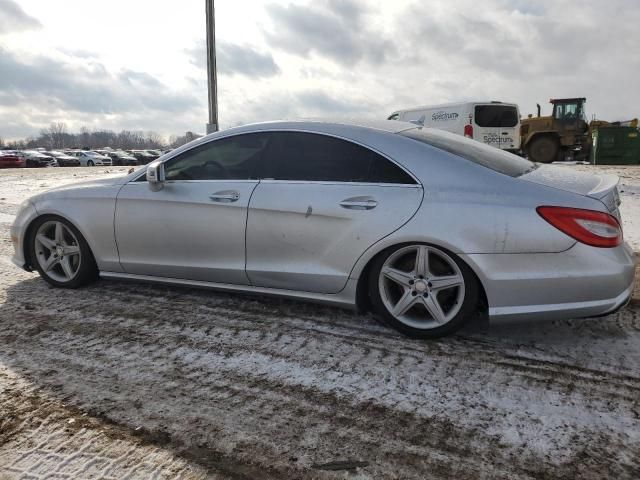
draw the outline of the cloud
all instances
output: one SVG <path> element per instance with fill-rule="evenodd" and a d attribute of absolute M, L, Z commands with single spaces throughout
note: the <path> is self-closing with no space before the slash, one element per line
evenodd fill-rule
<path fill-rule="evenodd" d="M 28 62 L 18 58 L 7 51 L 0 49 L 0 69 L 3 73 L 0 77 L 0 92 L 7 93 L 24 98 L 46 100 L 47 103 L 71 110 L 95 113 L 119 113 L 137 109 L 147 109 L 174 112 L 191 107 L 197 104 L 196 98 L 190 95 L 175 93 L 146 73 L 126 70 L 117 75 L 112 75 L 101 63 L 73 64 L 46 57 L 37 57 Z"/>
<path fill-rule="evenodd" d="M 640 3 L 626 0 L 584 0 L 580 2 L 509 0 L 402 0 L 394 2 L 367 0 L 271 0 L 266 4 L 255 0 L 249 12 L 248 2 L 229 2 L 218 14 L 219 119 L 223 128 L 241 123 L 282 118 L 325 116 L 385 118 L 396 109 L 420 105 L 477 99 L 518 102 L 523 114 L 533 113 L 538 102 L 548 114 L 550 107 L 542 102 L 549 98 L 587 96 L 588 113 L 609 121 L 639 117 L 640 90 L 634 87 L 640 71 L 640 55 L 635 55 L 640 19 Z M 51 33 L 62 27 L 72 31 L 78 20 L 62 9 L 48 9 L 47 24 L 38 30 L 2 37 L 6 50 L 0 50 L 0 117 L 8 120 L 1 126 L 4 138 L 21 128 L 35 132 L 52 121 L 63 120 L 71 127 L 91 120 L 90 126 L 152 130 L 169 133 L 205 129 L 207 96 L 204 24 L 201 7 L 181 25 L 195 34 L 177 36 L 158 50 L 163 53 L 137 58 L 121 54 L 131 44 L 128 36 L 98 35 L 101 30 L 110 34 L 110 25 L 92 24 L 97 30 L 92 42 L 79 42 Z M 139 25 L 135 30 L 141 38 L 150 38 L 163 31 L 157 21 Z M 153 13 L 152 0 L 137 0 L 136 5 Z M 91 6 L 81 14 L 87 15 L 99 7 Z M 5 17 L 7 0 L 0 0 Z"/>
<path fill-rule="evenodd" d="M 291 54 L 306 57 L 315 54 L 332 60 L 342 65 L 351 65 L 363 61 L 379 65 L 396 52 L 394 46 L 383 32 L 370 29 L 364 19 L 370 12 L 361 3 L 350 0 L 328 0 L 305 5 L 295 4 L 284 5 L 272 4 L 267 6 L 266 10 L 272 24 L 271 28 L 265 30 L 264 34 L 269 44 Z"/>
<path fill-rule="evenodd" d="M 102 119 L 105 123 L 110 115 L 119 117 L 122 122 L 131 126 L 130 119 L 135 118 L 140 122 L 136 128 L 148 129 L 160 123 L 170 124 L 170 121 L 160 122 L 161 116 L 178 122 L 182 113 L 202 110 L 204 100 L 189 94 L 174 91 L 147 73 L 128 70 L 113 74 L 98 62 L 74 63 L 48 57 L 38 56 L 29 59 L 19 58 L 6 50 L 0 48 L 0 106 L 5 110 L 11 106 L 28 105 L 30 108 L 18 108 L 14 114 L 22 117 L 25 123 L 25 131 L 35 130 L 47 122 L 39 118 L 46 111 L 53 117 L 63 111 L 66 118 L 79 119 Z"/>
<path fill-rule="evenodd" d="M 232 75 L 236 74 L 250 76 L 256 78 L 273 76 L 279 74 L 280 70 L 270 53 L 261 53 L 248 46 L 243 46 L 226 42 L 220 42 L 217 51 L 217 57 L 216 61 L 219 72 Z"/>
<path fill-rule="evenodd" d="M 329 93 L 321 90 L 308 90 L 299 92 L 295 96 L 295 100 L 298 110 L 304 112 L 311 112 L 312 115 L 325 115 L 344 116 L 342 115 L 352 116 L 371 111 L 372 102 L 368 101 L 364 101 L 360 98 L 344 98 L 336 95 L 336 92 Z M 309 115 L 309 113 L 303 114 L 301 115 Z"/>
<path fill-rule="evenodd" d="M 261 52 L 249 45 L 241 45 L 225 41 L 218 41 L 216 44 L 216 65 L 219 74 L 236 75 L 242 75 L 254 78 L 264 78 L 278 75 L 281 71 L 270 53 Z M 200 68 L 206 68 L 207 62 L 207 53 L 206 44 L 202 43 L 197 46 L 186 50 L 191 58 L 191 63 Z"/>
<path fill-rule="evenodd" d="M 41 28 L 42 24 L 36 19 L 30 16 L 16 3 L 12 0 L 0 0 L 0 35 L 12 32 L 18 32 L 33 29 Z"/>

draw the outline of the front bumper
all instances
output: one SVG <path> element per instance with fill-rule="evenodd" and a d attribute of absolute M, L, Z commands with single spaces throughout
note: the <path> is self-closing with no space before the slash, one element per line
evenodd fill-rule
<path fill-rule="evenodd" d="M 28 226 L 37 215 L 36 207 L 30 202 L 25 202 L 21 207 L 10 229 L 10 235 L 14 249 L 14 253 L 11 259 L 13 263 L 24 270 L 31 271 L 31 269 L 26 260 L 24 252 L 25 237 Z"/>
<path fill-rule="evenodd" d="M 612 249 L 600 249 L 577 243 L 567 251 L 558 253 L 468 255 L 462 256 L 472 267 L 480 279 L 487 295 L 490 320 L 552 320 L 601 316 L 611 313 L 624 306 L 633 295 L 636 263 L 635 256 L 629 245 L 624 244 Z"/>

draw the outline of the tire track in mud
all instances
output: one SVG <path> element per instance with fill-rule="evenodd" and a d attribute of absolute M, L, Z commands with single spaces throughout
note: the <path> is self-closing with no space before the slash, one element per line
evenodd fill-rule
<path fill-rule="evenodd" d="M 403 414 L 376 407 L 378 430 L 371 430 L 370 419 L 365 416 L 361 424 L 351 424 L 353 419 L 363 415 L 362 409 L 346 408 L 331 395 L 308 388 L 284 388 L 281 384 L 264 379 L 238 375 L 215 377 L 191 359 L 177 366 L 175 374 L 184 381 L 163 387 L 162 392 L 154 392 L 167 400 L 175 396 L 185 402 L 184 388 L 189 382 L 197 388 L 188 394 L 188 405 L 216 405 L 209 407 L 197 407 L 196 417 L 201 423 L 190 432 L 190 443 L 215 443 L 215 439 L 209 438 L 211 423 L 216 425 L 216 435 L 221 427 L 225 432 L 224 437 L 233 439 L 235 430 L 248 432 L 259 430 L 266 439 L 254 438 L 251 444 L 252 458 L 262 449 L 264 458 L 271 459 L 281 457 L 271 444 L 260 445 L 267 439 L 278 438 L 278 432 L 286 432 L 285 437 L 278 440 L 277 445 L 295 449 L 295 443 L 300 442 L 311 444 L 315 455 L 322 455 L 323 443 L 329 459 L 334 454 L 337 440 L 341 451 L 349 451 L 354 443 L 375 452 L 387 451 L 386 455 L 393 454 L 394 463 L 401 461 L 411 465 L 418 459 L 422 463 L 434 453 L 417 442 L 413 444 L 414 454 L 406 453 L 407 441 L 397 442 L 396 448 L 391 448 L 387 423 L 390 416 L 402 418 Z M 140 358 L 140 353 L 112 344 L 106 339 L 113 358 L 91 361 L 93 351 L 86 351 L 81 359 L 75 350 L 80 347 L 83 339 L 74 340 L 67 337 L 62 353 L 46 355 L 46 350 L 31 349 L 30 354 L 41 354 L 46 361 L 45 376 L 53 376 L 57 368 L 70 370 L 70 375 L 86 378 L 96 374 L 96 367 L 111 365 L 116 361 L 123 370 L 135 366 L 150 373 L 156 360 L 166 356 L 165 347 L 154 344 L 145 353 L 148 364 Z M 309 431 L 314 431 L 312 426 L 334 424 L 338 421 L 347 426 L 352 432 L 327 441 L 323 432 L 317 432 L 309 439 Z M 418 439 L 433 441 L 444 437 L 449 438 L 454 430 L 437 426 L 439 422 L 433 422 L 428 438 L 424 436 L 424 420 L 421 428 L 411 433 Z M 498 474 L 500 468 L 484 465 L 481 470 L 476 463 L 460 458 L 455 462 L 465 472 L 493 471 Z M 95 408 L 96 399 L 83 399 L 82 387 L 77 384 L 78 392 L 66 391 L 67 400 L 78 401 L 83 408 Z M 152 428 L 167 428 L 175 432 L 184 429 L 184 425 L 154 425 L 153 418 L 159 409 L 152 409 L 147 413 L 151 418 Z M 144 392 L 147 378 L 129 388 L 131 392 Z M 121 392 L 119 387 L 99 388 L 100 393 L 113 395 Z M 104 378 L 107 383 L 117 386 L 119 378 Z M 277 420 L 275 427 L 264 422 L 275 416 Z M 160 371 L 151 377 L 167 378 L 166 372 Z M 411 477 L 420 478 L 420 471 L 414 471 Z M 135 422 L 136 418 L 125 418 L 125 423 Z M 447 451 L 441 445 L 435 445 L 438 451 Z M 455 442 L 450 442 L 452 451 L 456 451 Z M 473 478 L 465 475 L 458 478 Z M 63 379 L 67 385 L 70 379 Z M 161 404 L 165 409 L 169 405 Z"/>
<path fill-rule="evenodd" d="M 303 335 L 301 342 L 309 341 L 308 335 L 331 337 L 340 342 L 347 342 L 352 346 L 381 352 L 382 357 L 395 356 L 399 365 L 408 358 L 420 358 L 425 355 L 486 366 L 500 366 L 512 369 L 523 376 L 528 375 L 532 381 L 560 383 L 594 388 L 604 394 L 627 397 L 640 396 L 640 378 L 580 367 L 557 361 L 544 360 L 520 353 L 511 352 L 500 346 L 462 337 L 436 342 L 417 342 L 398 335 L 374 324 L 372 329 L 359 326 L 353 327 L 350 323 L 335 324 L 325 318 L 300 315 L 293 317 L 285 315 L 266 315 L 263 310 L 258 317 L 251 305 L 257 301 L 250 302 L 249 308 L 243 308 L 243 303 L 231 299 L 232 306 L 216 300 L 214 306 L 199 305 L 196 313 L 191 313 L 193 301 L 206 301 L 206 294 L 195 295 L 186 289 L 186 298 L 180 298 L 179 294 L 159 302 L 163 305 L 151 305 L 147 301 L 143 309 L 149 317 L 146 321 L 164 329 L 168 323 L 176 323 L 181 329 L 195 324 L 200 330 L 204 324 L 210 332 L 213 327 L 207 324 L 214 318 L 217 326 L 235 329 L 236 336 L 241 330 L 258 336 L 252 343 L 255 348 L 264 348 L 261 344 L 273 344 L 278 342 L 277 336 L 288 332 L 292 335 Z M 152 288 L 149 296 L 109 290 L 95 292 L 108 297 L 111 303 L 116 303 L 116 308 L 111 307 L 108 319 L 120 316 L 128 319 L 130 315 L 131 296 L 140 300 L 154 296 Z M 99 299 L 73 311 L 79 311 L 88 316 L 103 316 L 105 306 Z M 344 312 L 344 316 L 359 324 L 372 319 Z M 624 312 L 625 317 L 637 317 L 637 312 Z M 276 337 L 267 338 L 268 333 L 276 331 Z M 178 318 L 177 322 L 171 319 Z"/>
<path fill-rule="evenodd" d="M 447 467 L 445 478 L 456 472 L 456 478 L 474 478 L 474 474 L 492 472 L 493 477 L 527 478 L 526 470 L 515 469 L 505 460 L 493 453 L 505 447 L 494 438 L 485 436 L 480 430 L 468 432 L 474 436 L 469 438 L 446 421 L 418 417 L 402 411 L 392 411 L 372 403 L 348 407 L 331 395 L 308 388 L 285 388 L 277 382 L 235 375 L 230 378 L 210 378 L 211 373 L 199 371 L 198 360 L 193 358 L 182 364 L 178 373 L 181 377 L 197 386 L 196 392 L 188 395 L 191 404 L 215 404 L 216 408 L 208 412 L 201 410 L 197 416 L 215 419 L 222 413 L 227 417 L 226 436 L 233 438 L 233 428 L 248 431 L 257 429 L 276 436 L 280 429 L 263 424 L 261 420 L 277 414 L 282 430 L 288 430 L 286 436 L 277 442 L 285 446 L 290 438 L 313 443 L 315 453 L 326 439 L 305 439 L 309 426 L 326 424 L 329 417 L 332 425 L 346 426 L 350 434 L 345 434 L 344 429 L 329 427 L 340 436 L 331 440 L 334 450 L 337 439 L 341 450 L 347 450 L 354 444 L 391 457 L 393 469 L 405 469 L 402 478 L 421 478 L 421 470 L 411 472 L 406 465 L 438 466 L 431 460 L 440 458 Z M 72 375 L 79 375 L 72 360 L 81 360 L 76 356 L 47 357 L 47 367 L 70 368 Z M 116 350 L 112 352 L 115 360 L 125 369 L 135 363 L 140 367 L 140 353 Z M 155 346 L 145 355 L 150 364 L 163 355 L 157 352 L 165 347 Z M 178 390 L 184 388 L 183 384 L 163 389 L 168 397 L 180 395 Z M 201 424 L 190 441 L 201 443 L 212 439 L 197 436 L 206 425 Z M 88 362 L 88 366 L 113 364 L 113 358 L 111 362 Z M 254 457 L 259 443 L 255 440 L 250 446 Z M 266 458 L 278 458 L 277 452 L 266 451 Z M 81 344 L 80 339 L 75 346 L 71 341 L 66 349 L 75 349 Z M 299 415 L 305 420 L 303 425 L 296 419 Z M 136 392 L 143 385 L 133 385 Z M 124 418 L 127 423 L 137 420 Z M 87 376 L 92 371 L 82 371 Z M 286 415 L 292 411 L 297 416 Z M 85 408 L 94 404 L 91 400 Z M 46 375 L 53 373 L 50 368 Z"/>
<path fill-rule="evenodd" d="M 616 396 L 616 390 L 623 386 L 633 394 L 640 388 L 640 382 L 638 378 L 578 367 L 558 362 L 543 360 L 520 354 L 516 355 L 501 351 L 496 359 L 497 348 L 490 348 L 478 341 L 458 338 L 452 341 L 436 342 L 426 344 L 402 338 L 386 338 L 382 344 L 376 330 L 372 331 L 360 328 L 353 332 L 351 327 L 343 328 L 312 317 L 308 319 L 302 316 L 295 318 L 262 316 L 257 320 L 241 308 L 231 309 L 218 306 L 207 309 L 205 313 L 201 304 L 199 316 L 204 323 L 213 318 L 224 318 L 227 324 L 235 325 L 236 331 L 245 330 L 253 330 L 261 335 L 266 335 L 265 327 L 281 333 L 285 330 L 294 333 L 311 333 L 315 335 L 332 336 L 339 340 L 370 349 L 385 350 L 391 349 L 395 355 L 402 353 L 400 359 L 427 354 L 458 359 L 473 355 L 473 361 L 514 368 L 524 375 L 529 371 L 533 380 L 548 381 L 552 376 L 555 383 L 563 380 L 571 384 L 577 382 L 599 388 L 605 385 L 611 385 L 614 390 L 606 392 Z M 168 317 L 177 316 L 182 327 L 186 326 L 183 319 L 189 310 L 189 300 L 185 300 L 182 305 L 168 303 L 154 312 L 152 308 L 148 313 L 152 319 L 154 314 Z M 80 310 L 89 315 L 102 315 L 103 305 L 94 303 Z M 126 294 L 121 296 L 121 310 L 113 309 L 113 315 L 127 315 Z M 165 326 L 167 319 L 155 324 Z M 257 343 L 266 341 L 264 337 L 259 337 Z M 273 337 L 268 342 L 274 342 Z M 180 306 L 186 307 L 183 311 Z M 389 333 L 383 330 L 383 334 Z"/>
<path fill-rule="evenodd" d="M 157 448 L 133 436 L 126 430 L 113 425 L 107 425 L 48 398 L 4 367 L 0 366 L 0 464 L 0 478 L 91 478 L 108 480 L 119 478 L 144 478 L 193 480 L 206 478 L 206 471 L 190 465 L 169 451 Z M 223 478 L 212 474 L 208 478 L 219 479 Z"/>
<path fill-rule="evenodd" d="M 267 360 L 272 363 L 287 357 L 298 348 L 298 342 L 307 342 L 307 347 L 315 343 L 316 351 L 302 352 L 317 361 L 319 353 L 326 352 L 327 343 L 296 338 L 283 331 L 280 324 L 273 325 L 279 331 L 257 332 L 246 325 L 237 325 L 237 319 L 231 328 L 226 330 L 217 323 L 213 326 L 208 325 L 209 332 L 208 339 L 205 330 L 198 330 L 189 325 L 173 325 L 172 329 L 161 321 L 145 322 L 139 325 L 132 324 L 130 319 L 125 318 L 109 319 L 87 316 L 87 312 L 80 312 L 75 315 L 53 315 L 49 327 L 40 328 L 40 337 L 49 333 L 49 328 L 61 325 L 60 338 L 51 338 L 51 345 L 63 346 L 62 351 L 68 351 L 69 355 L 60 359 L 60 368 L 64 368 L 80 357 L 83 360 L 79 370 L 86 375 L 91 375 L 93 370 L 103 365 L 118 362 L 121 369 L 133 368 L 140 363 L 140 352 L 131 350 L 142 340 L 148 340 L 142 347 L 152 347 L 152 351 L 145 352 L 151 360 L 166 360 L 171 351 L 185 349 L 184 344 L 193 350 L 198 349 L 204 354 L 213 349 L 219 354 L 224 355 L 227 360 L 242 350 L 258 353 L 260 345 L 256 345 L 255 339 L 265 341 L 272 348 L 281 352 L 265 351 L 269 356 Z M 188 366 L 183 365 L 179 375 L 193 381 L 195 385 L 202 385 L 197 379 L 198 356 L 189 359 Z M 342 356 L 339 363 L 331 363 L 325 368 L 332 371 L 339 370 L 340 365 L 353 365 L 368 359 L 358 354 L 351 358 Z M 106 345 L 111 352 L 111 360 L 99 357 L 97 362 L 93 363 L 85 355 L 98 354 L 105 350 Z M 162 338 L 152 339 L 154 331 L 161 332 Z M 237 381 L 239 374 L 232 369 L 228 370 Z M 378 356 L 390 355 L 388 351 L 378 351 Z M 270 387 L 278 389 L 284 386 L 277 382 Z M 160 372 L 155 376 L 162 378 L 167 372 Z M 305 359 L 296 359 L 296 363 L 303 364 Z M 485 444 L 495 446 L 495 442 L 489 442 L 485 440 Z M 78 355 L 79 350 L 84 353 L 84 358 Z M 240 341 L 242 345 L 234 344 L 233 340 Z M 447 412 L 443 410 L 440 414 L 446 417 Z M 476 470 L 467 465 L 467 471 Z M 94 346 L 82 350 L 85 345 Z M 249 412 L 248 417 L 253 418 L 253 413 Z M 53 359 L 50 353 L 48 364 Z M 400 358 L 399 364 L 407 361 Z M 384 400 L 384 397 L 370 400 Z M 205 401 L 210 397 L 206 396 L 201 401 Z M 338 350 L 335 355 L 343 355 Z M 211 339 L 217 340 L 212 345 Z M 615 444 L 608 438 L 608 443 Z M 133 332 L 137 335 L 131 338 Z M 74 335 L 79 336 L 74 341 Z M 444 372 L 445 375 L 453 372 Z M 117 383 L 117 378 L 112 380 Z"/>
<path fill-rule="evenodd" d="M 437 342 L 416 342 L 400 336 L 365 317 L 335 309 L 292 302 L 105 281 L 78 293 L 49 289 L 39 280 L 12 283 L 0 311 L 0 358 L 52 391 L 54 395 L 95 414 L 132 426 L 140 425 L 193 445 L 217 450 L 239 462 L 254 461 L 273 468 L 294 469 L 301 477 L 334 478 L 333 474 L 309 473 L 309 465 L 338 457 L 362 458 L 371 464 L 360 472 L 367 478 L 423 478 L 426 471 L 434 478 L 538 478 L 542 476 L 598 478 L 605 474 L 628 479 L 640 476 L 640 440 L 632 431 L 640 431 L 636 410 L 640 380 L 634 376 L 584 368 L 547 357 L 533 358 L 533 352 L 463 335 Z M 544 425 L 544 410 L 527 412 L 526 401 L 558 403 L 549 410 L 556 422 L 563 409 L 583 409 L 595 416 L 622 417 L 622 423 L 596 421 L 592 426 L 568 415 L 563 424 Z M 526 411 L 513 413 L 496 397 L 512 398 L 513 407 Z M 509 424 L 514 424 L 506 438 L 499 433 Z M 28 310 L 20 303 L 28 297 Z"/>

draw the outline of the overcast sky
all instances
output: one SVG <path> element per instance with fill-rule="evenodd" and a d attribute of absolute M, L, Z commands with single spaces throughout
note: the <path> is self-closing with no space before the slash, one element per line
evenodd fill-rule
<path fill-rule="evenodd" d="M 534 112 L 536 101 L 549 113 L 548 98 L 587 96 L 587 113 L 606 120 L 622 120 L 640 116 L 639 0 L 482 0 L 398 0 L 390 1 L 336 0 L 263 1 L 217 0 L 216 7 L 220 126 L 224 128 L 247 122 L 296 117 L 385 117 L 398 108 L 471 99 L 499 100 L 519 103 L 522 115 Z M 93 128 L 152 130 L 165 135 L 204 131 L 207 115 L 204 1 L 112 0 L 0 0 L 0 138 L 12 139 L 36 134 L 53 121 L 65 121 L 70 129 Z"/>

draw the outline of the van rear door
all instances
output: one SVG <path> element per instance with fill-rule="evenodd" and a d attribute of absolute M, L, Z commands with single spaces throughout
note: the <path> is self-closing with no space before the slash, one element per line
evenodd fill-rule
<path fill-rule="evenodd" d="M 519 114 L 517 106 L 512 104 L 492 103 L 487 104 L 476 104 L 473 111 L 474 139 L 491 146 L 505 150 L 518 150 L 520 146 L 519 127 Z"/>

